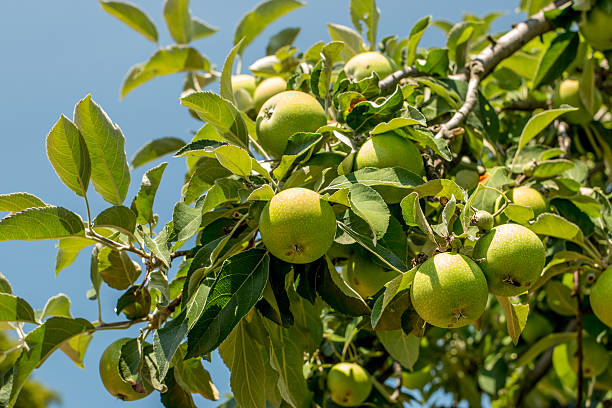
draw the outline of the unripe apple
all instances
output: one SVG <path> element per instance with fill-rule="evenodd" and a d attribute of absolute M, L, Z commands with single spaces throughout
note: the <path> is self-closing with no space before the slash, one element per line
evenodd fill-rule
<path fill-rule="evenodd" d="M 121 354 L 121 347 L 131 339 L 129 338 L 122 338 L 112 343 L 106 348 L 101 357 L 99 367 L 100 376 L 104 385 L 108 392 L 117 398 L 126 401 L 131 401 L 143 398 L 150 394 L 153 390 L 147 390 L 143 389 L 144 392 L 136 392 L 132 386 L 123 380 L 119 372 L 119 362 Z"/>
<path fill-rule="evenodd" d="M 334 212 L 328 202 L 322 200 L 317 192 L 303 188 L 290 188 L 275 195 L 266 205 L 261 214 L 259 226 L 262 240 L 266 248 L 276 257 L 287 262 L 301 264 L 313 262 L 325 254 L 330 248 L 335 238 L 336 226 L 336 220 Z"/>
<path fill-rule="evenodd" d="M 609 356 L 607 350 L 593 338 L 584 335 L 582 341 L 583 363 L 583 373 L 584 377 L 593 377 L 602 374 L 607 368 L 609 360 Z M 568 360 L 572 369 L 577 372 L 578 371 L 577 344 L 577 339 L 568 344 L 567 350 Z"/>
<path fill-rule="evenodd" d="M 289 139 L 293 134 L 301 132 L 314 132 L 327 123 L 325 112 L 317 100 L 309 94 L 298 91 L 285 91 L 274 96 L 265 102 L 257 116 L 256 129 L 258 139 L 262 147 L 275 158 L 280 158 L 285 150 Z"/>
<path fill-rule="evenodd" d="M 546 201 L 542 195 L 539 191 L 533 188 L 525 186 L 514 188 L 511 193 L 511 197 L 512 202 L 518 205 L 524 206 L 532 209 L 535 217 L 542 213 L 547 211 L 547 205 Z"/>
<path fill-rule="evenodd" d="M 344 68 L 347 77 L 355 81 L 359 81 L 370 76 L 375 72 L 381 80 L 392 73 L 394 69 L 392 62 L 386 57 L 378 52 L 371 51 L 358 54 L 352 57 L 346 64 Z"/>
<path fill-rule="evenodd" d="M 588 11 L 582 13 L 579 25 L 580 31 L 588 42 L 595 48 L 603 51 L 612 49 L 612 8 L 606 9 L 605 5 L 601 4 L 605 1 L 601 1 Z"/>
<path fill-rule="evenodd" d="M 484 232 L 488 231 L 492 229 L 494 225 L 494 219 L 492 214 L 486 211 L 482 210 L 478 210 L 473 216 L 472 221 L 471 219 L 471 224 L 477 226 L 479 230 Z"/>
<path fill-rule="evenodd" d="M 352 363 L 340 363 L 333 366 L 330 370 L 327 377 L 327 385 L 332 401 L 340 406 L 349 407 L 356 407 L 361 405 L 368 397 L 372 389 L 372 382 L 368 374 L 360 365 Z"/>
<path fill-rule="evenodd" d="M 555 95 L 554 96 L 554 104 L 558 106 L 565 104 L 578 108 L 578 110 L 566 113 L 563 116 L 567 122 L 574 124 L 586 125 L 592 120 L 592 115 L 586 111 L 582 102 L 579 91 L 580 85 L 579 81 L 574 79 L 567 79 L 561 82 Z M 601 105 L 601 95 L 595 90 L 595 99 L 594 112 L 598 111 Z"/>
<path fill-rule="evenodd" d="M 413 306 L 418 315 L 429 324 L 442 328 L 455 328 L 468 325 L 481 316 L 485 309 L 488 297 L 487 282 L 483 273 L 475 262 L 463 255 L 455 253 L 439 253 L 420 265 L 415 275 L 410 291 Z"/>
<path fill-rule="evenodd" d="M 253 93 L 254 105 L 256 112 L 259 112 L 264 103 L 273 96 L 286 90 L 287 83 L 282 77 L 276 76 L 264 80 L 257 86 Z"/>
<path fill-rule="evenodd" d="M 612 267 L 608 267 L 597 279 L 591 290 L 590 303 L 594 313 L 600 321 L 612 328 Z"/>
<path fill-rule="evenodd" d="M 350 261 L 346 269 L 346 279 L 349 284 L 357 293 L 364 298 L 370 297 L 378 292 L 388 282 L 399 275 L 396 271 L 387 269 L 374 262 L 368 257 L 361 254 L 356 254 Z"/>
<path fill-rule="evenodd" d="M 235 92 L 239 89 L 243 89 L 251 95 L 255 92 L 256 86 L 256 82 L 255 78 L 251 75 L 243 74 L 239 74 L 241 75 L 236 75 L 232 76 L 231 81 L 233 91 Z"/>
<path fill-rule="evenodd" d="M 505 296 L 514 296 L 526 291 L 540 276 L 545 263 L 545 249 L 540 239 L 535 233 L 523 226 L 516 224 L 503 224 L 495 227 L 477 241 L 474 247 L 473 256 L 482 269 L 486 276 L 490 292 L 496 295 Z"/>

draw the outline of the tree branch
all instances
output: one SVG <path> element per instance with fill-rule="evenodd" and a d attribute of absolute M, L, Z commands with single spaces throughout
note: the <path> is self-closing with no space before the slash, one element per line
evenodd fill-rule
<path fill-rule="evenodd" d="M 392 91 L 401 80 L 406 78 L 413 77 L 425 76 L 426 74 L 419 70 L 415 67 L 411 66 L 395 72 L 386 77 L 379 82 L 379 87 L 382 93 L 387 93 Z"/>
<path fill-rule="evenodd" d="M 582 320 L 581 298 L 580 285 L 580 271 L 578 268 L 574 273 L 574 283 L 572 295 L 576 297 L 577 303 L 577 310 L 576 319 L 577 325 L 576 329 L 577 333 L 577 358 L 578 362 L 577 379 L 577 396 L 576 407 L 582 407 L 583 395 L 583 381 L 584 377 L 583 368 L 583 342 L 582 327 L 583 329 Z"/>

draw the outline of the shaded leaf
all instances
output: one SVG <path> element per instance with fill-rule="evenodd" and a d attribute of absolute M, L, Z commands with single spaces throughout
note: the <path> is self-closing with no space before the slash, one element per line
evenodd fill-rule
<path fill-rule="evenodd" d="M 5 293 L 0 293 L 0 322 L 17 322 L 38 323 L 34 311 L 27 301 L 21 298 Z"/>
<path fill-rule="evenodd" d="M 361 218 L 366 221 L 371 228 L 374 234 L 378 238 L 384 236 L 389 225 L 390 212 L 386 204 L 380 195 L 372 188 L 360 183 L 350 185 L 348 199 L 352 210 Z"/>
<path fill-rule="evenodd" d="M 167 154 L 176 152 L 184 146 L 185 146 L 185 142 L 181 139 L 172 137 L 165 137 L 150 141 L 140 148 L 133 156 L 131 160 L 132 168 L 136 168 L 155 160 Z"/>
<path fill-rule="evenodd" d="M 390 330 L 386 331 L 377 331 L 376 334 L 387 352 L 405 368 L 411 370 L 416 362 L 419 355 L 420 339 L 412 334 L 407 335 L 401 330 Z"/>
<path fill-rule="evenodd" d="M 69 298 L 64 294 L 59 294 L 55 296 L 50 298 L 45 305 L 40 318 L 39 321 L 42 321 L 46 318 L 51 316 L 72 318 L 70 311 L 71 302 Z"/>
<path fill-rule="evenodd" d="M 510 302 L 510 298 L 501 296 L 496 296 L 496 297 L 504 312 L 506 319 L 508 333 L 512 339 L 513 343 L 517 345 L 521 333 L 525 326 L 529 312 L 529 304 L 514 304 Z"/>
<path fill-rule="evenodd" d="M 579 37 L 577 32 L 567 31 L 560 34 L 552 41 L 550 45 L 543 54 L 539 62 L 538 68 L 533 79 L 533 88 L 535 89 L 541 86 L 550 84 L 562 74 L 565 70 L 574 60 L 576 56 L 579 43 Z"/>
<path fill-rule="evenodd" d="M 153 205 L 156 194 L 161 181 L 162 176 L 167 166 L 167 162 L 165 162 L 149 170 L 143 175 L 141 185 L 139 190 L 131 205 L 132 210 L 136 211 L 137 217 L 137 222 L 142 225 L 153 223 Z"/>
<path fill-rule="evenodd" d="M 106 227 L 115 229 L 126 234 L 133 234 L 136 228 L 136 214 L 128 207 L 118 205 L 109 208 L 103 211 L 94 219 L 93 223 L 95 227 Z"/>

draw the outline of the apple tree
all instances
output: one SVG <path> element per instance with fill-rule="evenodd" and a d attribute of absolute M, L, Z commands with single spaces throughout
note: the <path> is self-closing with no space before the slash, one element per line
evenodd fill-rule
<path fill-rule="evenodd" d="M 243 51 L 275 20 L 305 4 L 297 0 L 265 0 L 243 17 L 235 28 L 234 45 L 219 70 L 193 44 L 217 30 L 189 13 L 189 0 L 165 0 L 163 15 L 174 44 L 157 49 L 148 60 L 132 66 L 120 88 L 122 98 L 161 75 L 184 75 L 180 104 L 202 124 L 191 139 L 165 138 L 151 140 L 127 162 L 124 133 L 90 94 L 77 102 L 72 117 L 61 115 L 46 137 L 47 157 L 67 189 L 83 198 L 83 211 L 54 206 L 29 193 L 0 194 L 0 210 L 10 213 L 0 221 L 0 240 L 58 240 L 57 273 L 71 264 L 81 251 L 91 251 L 91 286 L 86 295 L 101 308 L 100 292 L 104 286 L 122 293 L 115 307 L 118 321 L 104 322 L 100 316 L 73 317 L 67 297 L 53 297 L 40 312 L 12 291 L 6 278 L 0 279 L 0 321 L 20 337 L 2 368 L 1 406 L 13 407 L 33 370 L 58 348 L 80 365 L 91 336 L 100 331 L 142 327 L 139 337 L 119 339 L 107 348 L 100 362 L 101 379 L 108 391 L 120 399 L 133 400 L 155 393 L 165 407 L 194 407 L 193 393 L 215 401 L 220 396 L 204 364 L 216 350 L 231 372 L 232 399 L 219 406 L 244 408 L 365 406 L 392 407 L 425 402 L 440 390 L 477 408 L 487 399 L 493 407 L 610 406 L 612 402 L 612 233 L 612 98 L 612 0 L 522 0 L 518 6 L 531 17 L 500 34 L 490 33 L 490 25 L 500 14 L 467 15 L 458 23 L 421 18 L 405 36 L 377 36 L 380 12 L 375 0 L 350 0 L 349 11 L 354 28 L 328 23 L 330 37 L 300 51 L 293 44 L 300 28 L 286 28 L 270 38 L 264 56 L 243 69 Z M 131 171 L 169 154 L 187 164 L 186 178 L 173 186 L 182 194 L 169 220 L 160 220 L 153 206 L 167 163 L 147 169 L 136 197 L 127 197 Z M 99 1 L 103 9 L 157 45 L 158 30 L 144 11 L 127 2 Z M 422 34 L 433 26 L 446 32 L 446 43 L 434 48 L 419 47 Z M 91 208 L 87 197 L 99 194 L 109 207 Z M 219 92 L 204 90 L 218 82 Z"/>

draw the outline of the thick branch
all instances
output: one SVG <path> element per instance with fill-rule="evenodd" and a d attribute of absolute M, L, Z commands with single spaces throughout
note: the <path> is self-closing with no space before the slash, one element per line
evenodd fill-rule
<path fill-rule="evenodd" d="M 425 74 L 421 71 L 416 68 L 411 66 L 395 72 L 386 77 L 379 82 L 379 87 L 382 93 L 391 92 L 401 80 L 406 78 L 413 77 L 424 76 Z"/>

